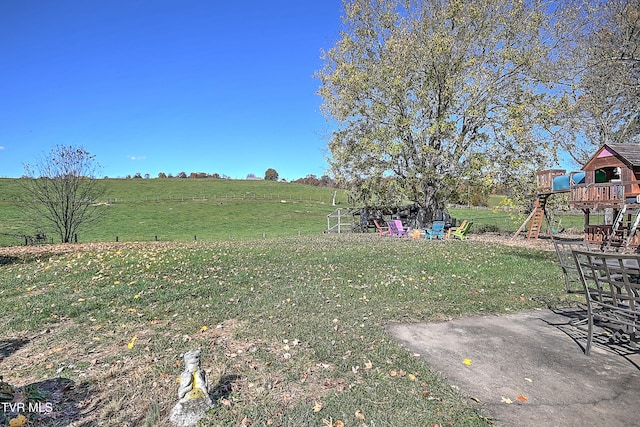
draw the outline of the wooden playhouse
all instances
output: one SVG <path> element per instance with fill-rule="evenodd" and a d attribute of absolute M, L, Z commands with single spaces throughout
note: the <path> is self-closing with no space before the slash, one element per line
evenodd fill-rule
<path fill-rule="evenodd" d="M 570 193 L 570 207 L 584 211 L 584 237 L 586 241 L 603 245 L 634 247 L 640 247 L 640 239 L 637 234 L 640 223 L 640 144 L 604 144 L 579 171 L 567 174 L 565 170 L 554 169 L 537 172 L 537 195 L 532 213 L 516 235 L 528 224 L 527 238 L 537 238 L 544 220 L 547 216 L 545 208 L 547 199 L 553 194 Z M 593 211 L 605 211 L 611 215 L 604 214 L 604 223 L 591 224 Z"/>

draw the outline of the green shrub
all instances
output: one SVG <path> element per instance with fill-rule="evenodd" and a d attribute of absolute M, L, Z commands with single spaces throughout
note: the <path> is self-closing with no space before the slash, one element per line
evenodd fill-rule
<path fill-rule="evenodd" d="M 477 233 L 495 233 L 500 232 L 500 228 L 495 224 L 482 224 L 477 227 L 473 230 Z"/>

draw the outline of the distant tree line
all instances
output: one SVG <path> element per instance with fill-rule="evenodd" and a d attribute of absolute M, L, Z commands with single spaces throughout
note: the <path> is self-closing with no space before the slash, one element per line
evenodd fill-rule
<path fill-rule="evenodd" d="M 175 175 L 160 172 L 156 177 L 163 179 L 179 178 L 206 179 L 232 179 L 228 176 L 217 173 L 195 172 L 187 173 L 183 171 Z M 313 174 L 308 174 L 305 177 L 290 181 L 293 183 L 301 184 L 320 187 L 327 187 L 334 188 L 338 186 L 334 179 L 327 175 L 322 175 L 320 178 Z M 286 182 L 286 179 L 279 179 L 279 174 L 274 168 L 270 168 L 265 171 L 263 179 L 267 181 L 277 181 Z M 150 174 L 141 174 L 139 172 L 133 175 L 127 175 L 124 179 L 150 179 Z M 251 173 L 245 178 L 251 180 L 262 179 L 256 175 Z M 110 178 L 106 176 L 103 178 L 107 179 Z"/>
<path fill-rule="evenodd" d="M 332 188 L 337 187 L 337 183 L 333 179 L 327 175 L 324 175 L 319 178 L 312 174 L 310 174 L 303 178 L 300 178 L 291 182 L 295 183 L 308 185 L 322 187 L 330 187 Z"/>
<path fill-rule="evenodd" d="M 230 179 L 230 177 L 216 173 L 211 174 L 204 172 L 192 172 L 188 174 L 183 171 L 175 175 L 175 177 L 172 173 L 167 174 L 164 172 L 160 172 L 157 176 L 157 178 L 201 178 L 224 179 Z M 129 179 L 138 179 L 142 178 L 149 179 L 151 175 L 147 174 L 136 173 L 134 176 L 128 175 L 124 178 Z"/>

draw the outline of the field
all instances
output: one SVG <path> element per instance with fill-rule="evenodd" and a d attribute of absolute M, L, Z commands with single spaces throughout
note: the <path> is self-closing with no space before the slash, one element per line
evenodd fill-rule
<path fill-rule="evenodd" d="M 349 425 L 405 426 L 420 425 L 465 426 L 490 425 L 470 400 L 453 389 L 418 357 L 408 352 L 388 337 L 384 326 L 391 322 L 440 321 L 465 315 L 499 313 L 568 303 L 553 253 L 470 241 L 432 242 L 421 239 L 391 239 L 369 234 L 351 234 L 214 242 L 92 244 L 67 247 L 68 253 L 30 255 L 20 247 L 0 258 L 0 302 L 4 348 L 0 368 L 5 380 L 52 404 L 54 412 L 40 416 L 29 414 L 39 425 L 52 426 L 78 418 L 74 425 L 162 426 L 177 397 L 177 379 L 183 367 L 180 354 L 195 348 L 203 349 L 203 363 L 216 393 L 217 406 L 208 414 L 206 425 L 261 425 L 304 426 Z M 63 392 L 54 388 L 64 378 Z"/>
<path fill-rule="evenodd" d="M 500 313 L 573 303 L 573 297 L 565 295 L 562 276 L 551 251 L 532 248 L 517 248 L 479 240 L 438 242 L 421 239 L 390 239 L 373 234 L 323 234 L 327 214 L 334 210 L 332 190 L 281 183 L 197 180 L 109 180 L 107 214 L 100 225 L 82 235 L 83 244 L 0 247 L 0 309 L 4 313 L 0 325 L 0 372 L 4 381 L 16 387 L 20 401 L 48 405 L 43 413 L 26 412 L 32 426 L 166 426 L 169 412 L 177 400 L 177 378 L 183 370 L 182 353 L 200 348 L 216 404 L 202 425 L 227 426 L 491 426 L 474 401 L 452 388 L 418 356 L 407 351 L 389 337 L 384 326 L 394 322 L 441 321 L 467 315 Z M 20 213 L 20 191 L 14 180 L 0 180 L 3 234 L 28 232 Z M 456 218 L 469 218 L 484 228 L 498 224 L 503 234 L 518 227 L 522 218 L 489 210 L 451 209 Z M 11 414 L 0 413 L 0 425 L 6 425 Z"/>
<path fill-rule="evenodd" d="M 319 234 L 327 227 L 327 215 L 340 206 L 346 207 L 346 194 L 339 191 L 336 197 L 337 207 L 332 206 L 334 190 L 290 183 L 259 181 L 212 179 L 111 179 L 101 180 L 107 191 L 101 202 L 102 218 L 90 228 L 79 230 L 78 242 L 151 241 L 185 241 L 200 240 L 205 241 Z M 35 234 L 37 227 L 25 220 L 24 213 L 23 195 L 18 180 L 0 178 L 0 213 L 3 219 L 0 223 L 0 246 L 21 244 L 22 240 L 15 235 Z"/>
<path fill-rule="evenodd" d="M 100 220 L 88 228 L 80 229 L 77 242 L 192 241 L 209 241 L 314 235 L 322 233 L 327 227 L 327 216 L 337 208 L 348 208 L 346 192 L 338 191 L 333 207 L 334 189 L 288 183 L 260 181 L 211 179 L 108 179 L 102 180 L 106 190 L 103 200 L 98 201 L 103 214 Z M 17 179 L 0 179 L 0 247 L 24 244 L 23 235 L 32 235 L 39 231 L 37 225 L 27 221 L 24 215 L 24 196 Z M 496 208 L 484 209 L 453 207 L 448 210 L 459 221 L 466 219 L 475 222 L 471 232 L 499 232 L 508 234 L 515 232 L 526 218 L 524 213 L 504 211 Z M 556 217 L 561 219 L 561 227 L 574 230 L 582 230 L 583 215 L 562 214 Z M 492 197 L 493 204 L 498 204 L 499 197 Z M 46 232 L 50 239 L 55 237 L 52 233 Z"/>

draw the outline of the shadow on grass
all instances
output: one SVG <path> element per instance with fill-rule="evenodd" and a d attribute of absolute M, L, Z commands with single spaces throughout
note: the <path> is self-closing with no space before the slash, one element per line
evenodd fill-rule
<path fill-rule="evenodd" d="M 4 359 L 8 357 L 29 342 L 30 340 L 21 338 L 19 339 L 0 340 L 0 363 Z"/>
<path fill-rule="evenodd" d="M 0 255 L 0 266 L 5 265 L 9 265 L 15 263 L 19 261 L 19 258 L 17 257 L 4 255 Z"/>
<path fill-rule="evenodd" d="M 622 339 L 616 339 L 618 326 L 596 320 L 594 324 L 593 346 L 622 357 L 633 366 L 640 371 L 640 366 L 636 358 L 640 351 L 632 342 Z M 567 322 L 557 323 L 544 321 L 549 325 L 554 327 L 567 335 L 584 351 L 587 340 L 587 312 L 585 308 L 577 307 L 579 308 L 553 309 L 552 311 L 567 318 Z"/>
<path fill-rule="evenodd" d="M 210 397 L 213 401 L 217 403 L 222 399 L 229 397 L 232 390 L 233 383 L 237 380 L 241 378 L 239 375 L 232 374 L 222 375 L 218 382 L 210 391 Z"/>
<path fill-rule="evenodd" d="M 44 427 L 67 425 L 72 422 L 76 422 L 75 427 L 95 427 L 95 420 L 81 421 L 84 417 L 94 410 L 98 402 L 96 398 L 92 398 L 93 392 L 91 386 L 87 383 L 78 384 L 67 378 L 56 377 L 51 379 L 31 383 L 21 387 L 14 387 L 15 396 L 20 396 L 20 404 L 15 402 L 10 403 L 14 406 L 7 406 L 8 411 L 0 412 L 0 422 L 5 422 L 20 413 L 26 416 L 29 420 L 29 425 L 36 425 Z"/>

